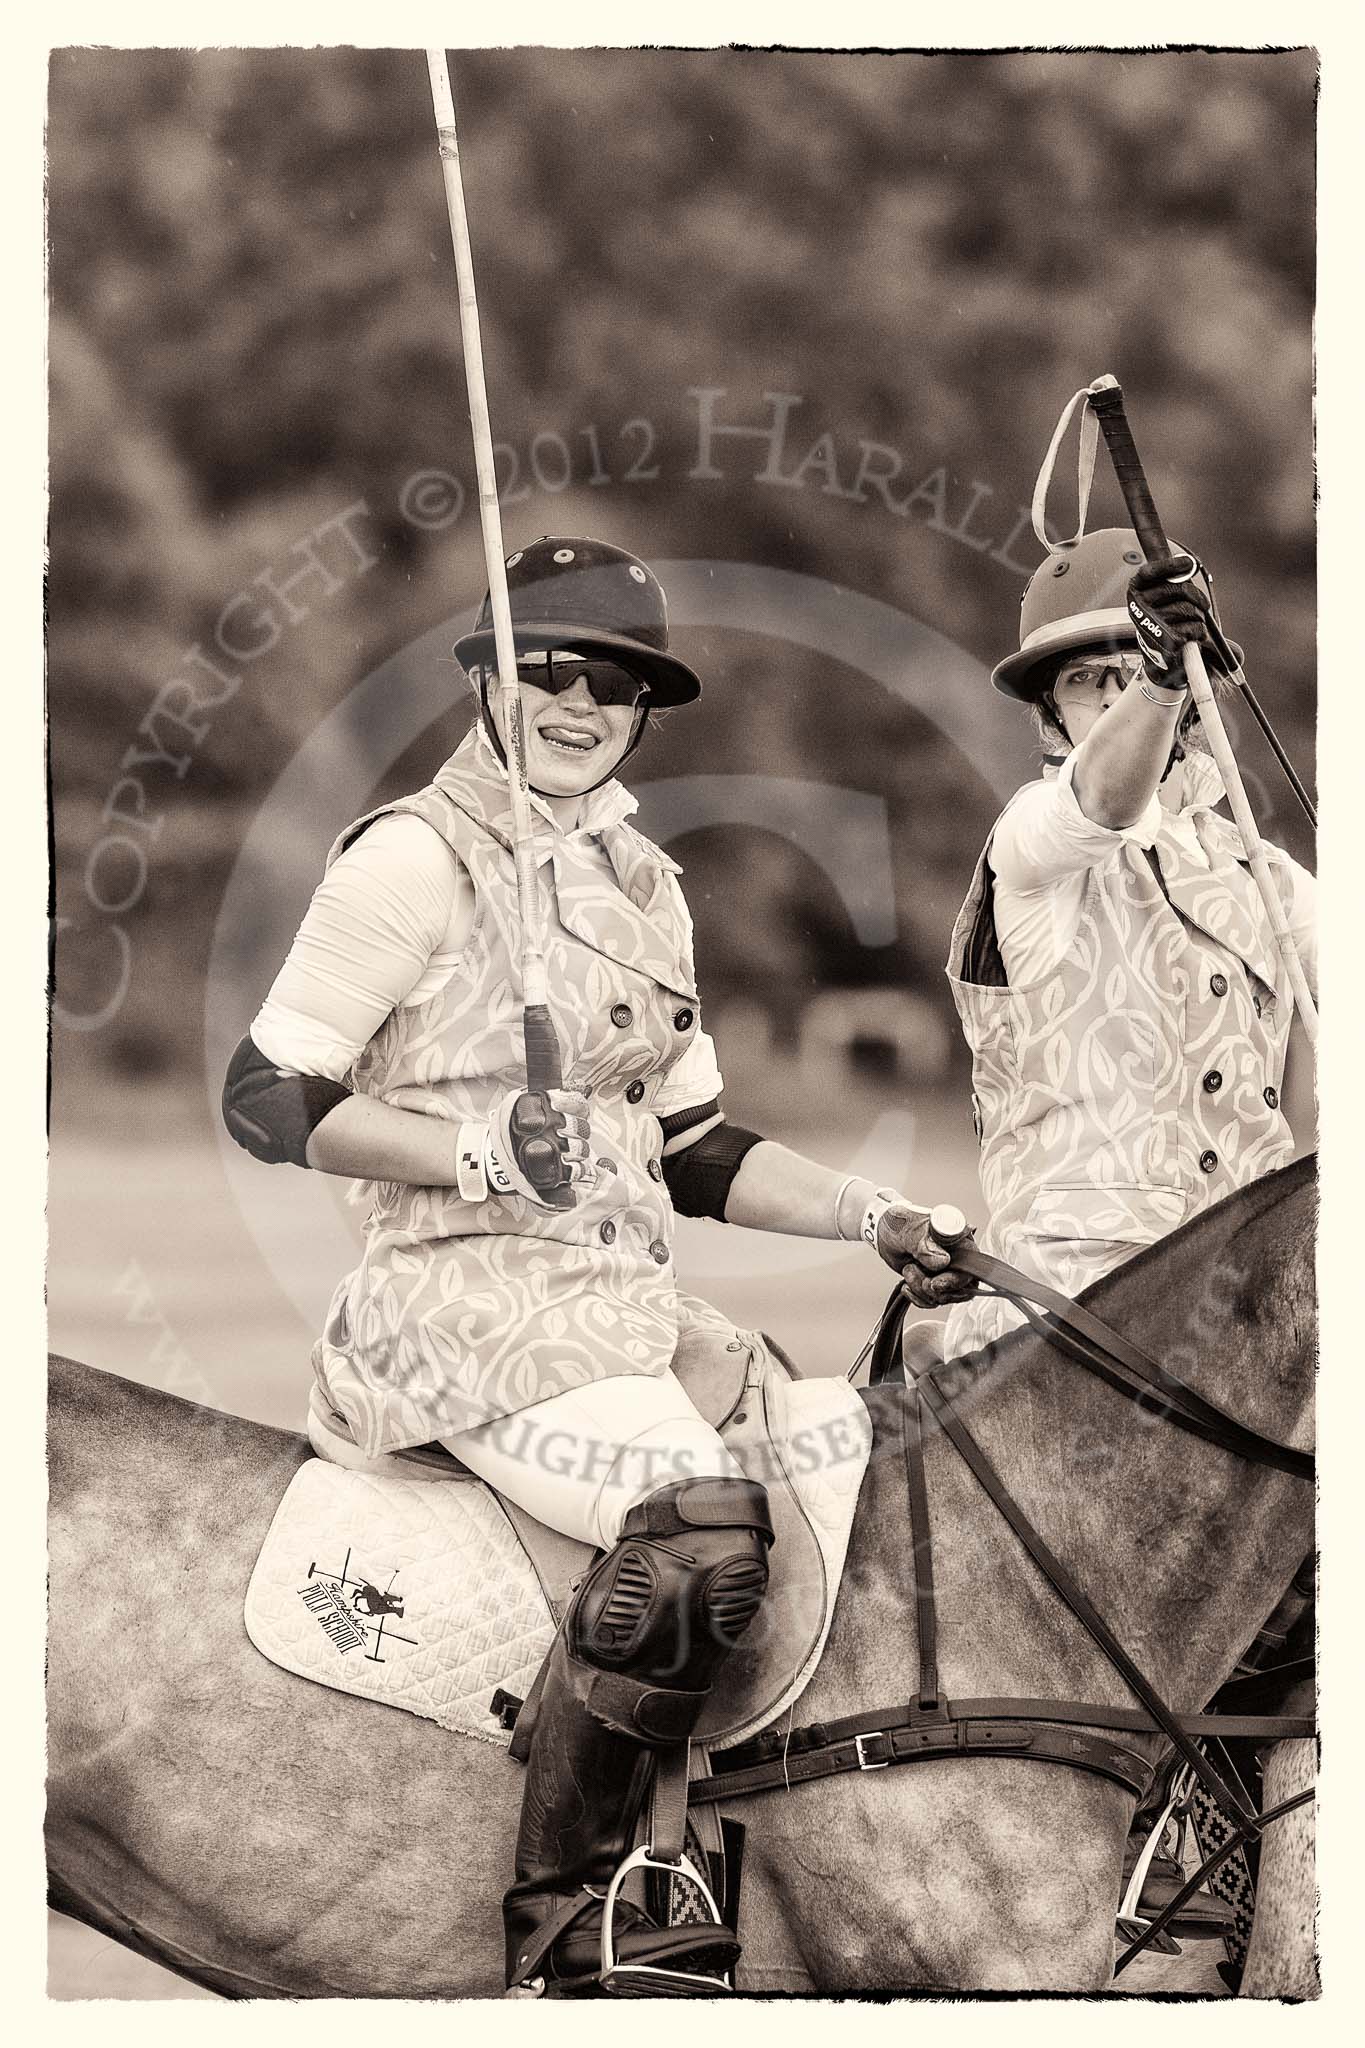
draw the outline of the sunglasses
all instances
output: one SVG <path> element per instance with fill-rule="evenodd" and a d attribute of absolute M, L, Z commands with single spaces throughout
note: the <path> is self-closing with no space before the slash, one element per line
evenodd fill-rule
<path fill-rule="evenodd" d="M 1068 685 L 1102 688 L 1108 675 L 1113 674 L 1119 678 L 1120 688 L 1126 688 L 1129 683 L 1141 679 L 1144 665 L 1140 653 L 1115 652 L 1086 662 L 1063 665 L 1054 678 L 1053 687 Z"/>
<path fill-rule="evenodd" d="M 619 706 L 634 707 L 648 697 L 648 683 L 612 660 L 556 653 L 549 657 L 525 658 L 517 664 L 518 680 L 555 696 L 573 687 L 580 677 L 585 679 L 591 697 L 599 707 Z"/>

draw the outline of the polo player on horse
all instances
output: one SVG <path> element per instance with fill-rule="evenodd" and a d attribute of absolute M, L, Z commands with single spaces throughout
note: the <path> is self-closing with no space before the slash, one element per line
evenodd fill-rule
<path fill-rule="evenodd" d="M 455 650 L 479 691 L 480 719 L 426 789 L 375 811 L 342 832 L 286 962 L 229 1068 L 223 1110 L 231 1134 L 254 1154 L 370 1182 L 363 1260 L 338 1288 L 313 1359 L 323 1395 L 367 1456 L 435 1440 L 537 1519 L 603 1551 L 575 1594 L 547 1664 L 530 1742 L 513 1884 L 505 1897 L 508 1984 L 565 1995 L 618 1990 L 600 1971 L 603 1895 L 629 1847 L 657 1751 L 690 1735 L 716 1675 L 763 1602 L 772 1530 L 764 1487 L 748 1480 L 671 1370 L 681 1330 L 739 1349 L 732 1325 L 677 1291 L 672 1252 L 675 1213 L 876 1247 L 925 1306 L 969 1291 L 929 1232 L 927 1212 L 726 1121 L 715 1049 L 700 1020 L 689 917 L 673 862 L 626 822 L 636 805 L 614 774 L 642 740 L 651 710 L 697 699 L 701 682 L 669 649 L 664 591 L 644 562 L 606 542 L 545 537 L 507 560 L 555 1020 L 564 1045 L 566 1086 L 543 1097 L 525 1093 L 520 1000 L 520 944 L 504 729 L 493 693 L 491 605 Z M 664 1928 L 625 1905 L 614 1949 L 655 1988 L 699 1989 L 740 1952 L 728 1928 Z M 549 1132 L 574 1201 L 554 1206 L 527 1162 Z"/>
<path fill-rule="evenodd" d="M 1179 556 L 1146 566 L 1135 532 L 1108 528 L 1056 545 L 1023 592 L 1019 650 L 994 668 L 994 688 L 1030 706 L 1046 752 L 1043 776 L 1017 792 L 992 828 L 953 931 L 947 970 L 973 1061 L 973 1102 L 988 1220 L 982 1247 L 1071 1295 L 1211 1204 L 1290 1160 L 1294 1141 L 1279 1100 L 1294 997 L 1236 828 L 1215 811 L 1224 789 L 1184 685 L 1180 648 L 1196 641 L 1212 670 L 1220 669 L 1210 601 Z M 1264 847 L 1310 987 L 1316 988 L 1315 880 L 1278 846 Z M 957 1305 L 946 1320 L 945 1355 L 971 1352 L 1021 1321 L 1021 1312 L 999 1297 L 982 1296 Z"/>

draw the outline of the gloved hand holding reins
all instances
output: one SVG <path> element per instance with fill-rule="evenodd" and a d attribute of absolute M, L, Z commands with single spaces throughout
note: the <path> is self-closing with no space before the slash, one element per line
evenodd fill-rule
<path fill-rule="evenodd" d="M 932 1309 L 969 1298 L 979 1286 L 974 1277 L 951 1270 L 953 1253 L 937 1239 L 931 1226 L 931 1213 L 899 1200 L 888 1203 L 872 1221 L 873 1241 L 880 1256 L 900 1276 L 905 1293 L 916 1306 Z M 959 1242 L 975 1243 L 971 1231 L 965 1231 Z"/>

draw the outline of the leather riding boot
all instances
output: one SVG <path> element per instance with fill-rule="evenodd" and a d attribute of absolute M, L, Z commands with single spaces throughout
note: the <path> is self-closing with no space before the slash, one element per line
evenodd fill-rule
<path fill-rule="evenodd" d="M 504 1898 L 509 1987 L 541 1980 L 548 1995 L 602 1995 L 602 1899 L 629 1848 L 649 1787 L 655 1751 L 686 1740 L 700 1716 L 712 1678 L 757 1611 L 766 1586 L 766 1548 L 772 1537 L 763 1488 L 741 1480 L 686 1480 L 659 1490 L 627 1515 L 620 1542 L 583 1581 L 550 1654 L 530 1743 L 515 1861 L 515 1881 Z M 637 1908 L 622 1903 L 613 1918 L 617 1960 L 715 1980 L 738 1960 L 739 1946 L 730 1930 L 713 1925 L 661 1928 Z"/>
<path fill-rule="evenodd" d="M 549 1992 L 563 1994 L 571 1985 L 595 1991 L 601 1964 L 601 1899 L 626 1854 L 649 1788 L 653 1748 L 599 1717 L 602 1695 L 593 1693 L 604 1675 L 570 1657 L 561 1634 L 553 1647 L 528 1761 L 515 1860 L 516 1880 L 503 1899 L 509 1985 L 540 1976 Z M 624 1960 L 638 1961 L 643 1951 L 678 1968 L 723 1970 L 738 1958 L 738 1945 L 726 1929 L 662 1929 L 628 1904 L 617 1911 L 617 1946 Z M 705 1695 L 676 1694 L 678 1736 L 696 1719 Z"/>

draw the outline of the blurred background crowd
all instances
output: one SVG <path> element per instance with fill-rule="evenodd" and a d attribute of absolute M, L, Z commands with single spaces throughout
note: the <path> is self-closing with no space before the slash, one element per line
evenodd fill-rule
<path fill-rule="evenodd" d="M 508 548 L 546 532 L 598 534 L 674 570 L 676 647 L 705 677 L 702 704 L 664 720 L 632 767 L 646 826 L 668 827 L 695 919 L 701 990 L 737 1121 L 978 1209 L 965 1061 L 942 971 L 952 919 L 992 816 L 1037 759 L 1023 713 L 989 691 L 988 666 L 1016 643 L 1019 593 L 1039 554 L 1024 509 L 1062 402 L 1103 370 L 1119 376 L 1170 532 L 1201 550 L 1250 673 L 1301 770 L 1311 781 L 1315 685 L 1312 355 L 1314 58 L 1311 53 L 864 54 L 513 49 L 452 54 Z M 358 812 L 426 780 L 466 727 L 471 706 L 448 646 L 484 584 L 449 240 L 424 62 L 418 50 L 68 50 L 52 57 L 49 114 L 51 549 L 48 700 L 58 942 L 52 1055 L 51 1334 L 58 1349 L 269 1422 L 298 1423 L 310 1339 L 355 1215 L 304 1176 L 226 1156 L 214 1119 L 222 1057 L 265 994 L 331 839 Z M 789 1344 L 806 1370 L 843 1370 L 884 1292 L 856 1250 L 814 1256 L 687 1226 L 683 1276 Z M 1233 721 L 1264 830 L 1311 863 L 1309 838 L 1247 721 Z M 1119 496 L 1101 467 L 1091 524 L 1122 523 Z M 1073 530 L 1074 469 L 1062 462 L 1057 527 Z M 1311 1144 L 1311 1093 L 1299 1062 L 1295 1129 Z"/>

